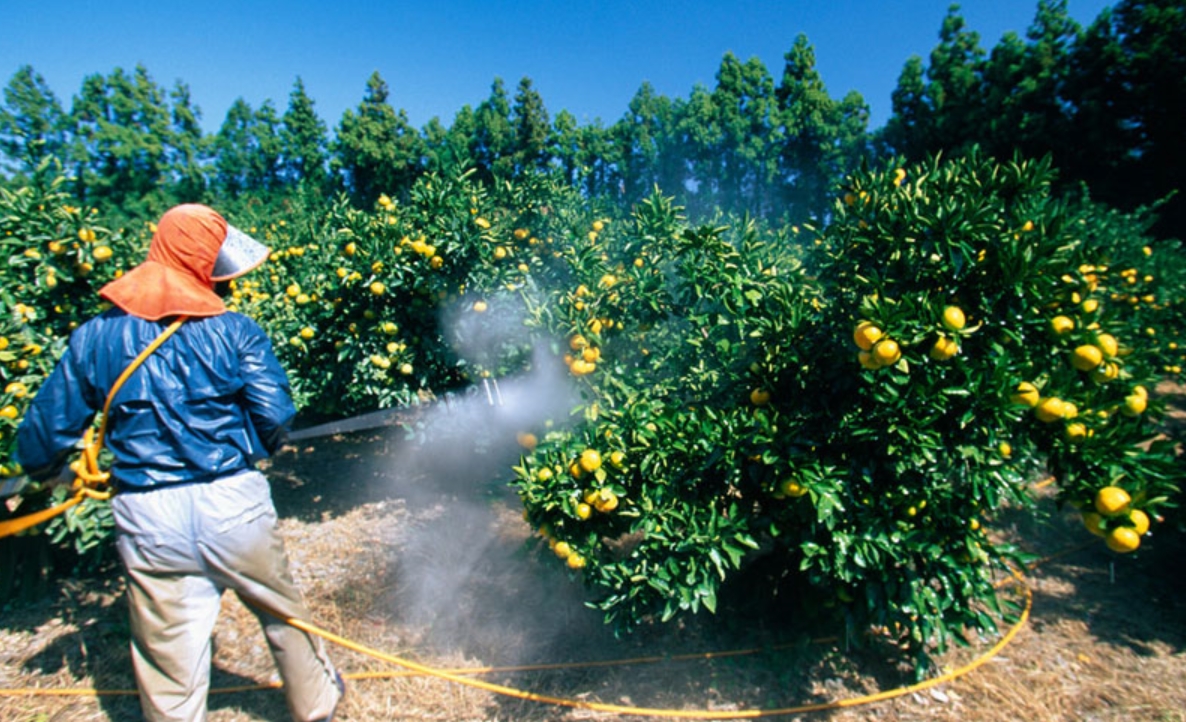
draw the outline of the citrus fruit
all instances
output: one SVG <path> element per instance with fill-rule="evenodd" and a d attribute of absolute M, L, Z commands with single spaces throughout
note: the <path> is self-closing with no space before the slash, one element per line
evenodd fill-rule
<path fill-rule="evenodd" d="M 1015 404 L 1036 407 L 1040 400 L 1040 394 L 1038 389 L 1030 382 L 1021 382 L 1016 388 L 1011 397 L 1011 401 Z"/>
<path fill-rule="evenodd" d="M 769 403 L 771 398 L 770 392 L 764 389 L 757 388 L 752 390 L 749 397 L 752 404 L 756 406 L 763 406 Z"/>
<path fill-rule="evenodd" d="M 1150 520 L 1148 516 L 1144 511 L 1137 509 L 1132 509 L 1129 513 L 1129 519 L 1138 535 L 1142 536 L 1147 533 L 1150 527 Z"/>
<path fill-rule="evenodd" d="M 602 464 L 600 453 L 594 449 L 585 449 L 581 454 L 578 461 L 579 465 L 584 471 L 593 472 L 600 468 Z"/>
<path fill-rule="evenodd" d="M 1130 553 L 1136 550 L 1140 546 L 1141 538 L 1133 528 L 1122 526 L 1113 529 L 1109 532 L 1105 539 L 1106 546 L 1113 551 L 1120 553 Z"/>
<path fill-rule="evenodd" d="M 1101 514 L 1108 516 L 1118 515 L 1126 511 L 1131 502 L 1131 498 L 1127 491 L 1119 487 L 1113 486 L 1107 486 L 1098 490 L 1094 501 L 1094 508 Z"/>
<path fill-rule="evenodd" d="M 786 496 L 794 498 L 800 497 L 807 493 L 807 489 L 793 479 L 787 479 L 782 482 L 779 487 L 779 491 Z"/>
<path fill-rule="evenodd" d="M 854 332 L 854 341 L 859 348 L 864 351 L 870 351 L 883 334 L 882 330 L 872 323 L 867 321 L 860 322 Z"/>
<path fill-rule="evenodd" d="M 942 361 L 948 360 L 956 355 L 959 351 L 959 345 L 954 340 L 944 337 L 938 337 L 930 352 L 930 357 L 935 360 Z"/>
<path fill-rule="evenodd" d="M 1081 514 L 1084 527 L 1093 534 L 1100 537 L 1105 537 L 1107 533 L 1103 528 L 1103 518 L 1098 512 L 1090 511 L 1086 511 Z"/>
<path fill-rule="evenodd" d="M 1045 423 L 1049 423 L 1063 418 L 1066 410 L 1066 404 L 1062 400 L 1055 397 L 1049 397 L 1040 400 L 1034 407 L 1035 414 L 1039 420 Z"/>
<path fill-rule="evenodd" d="M 957 331 L 963 329 L 966 324 L 966 318 L 964 312 L 958 306 L 947 306 L 943 312 L 943 326 L 951 331 Z"/>
<path fill-rule="evenodd" d="M 1103 352 L 1099 347 L 1085 344 L 1076 347 L 1072 353 L 1071 363 L 1073 367 L 1080 371 L 1089 371 L 1099 366 L 1103 360 Z"/>
<path fill-rule="evenodd" d="M 887 366 L 896 363 L 901 357 L 901 353 L 900 348 L 897 342 L 891 339 L 882 339 L 875 344 L 872 351 L 873 358 L 882 366 Z"/>
<path fill-rule="evenodd" d="M 1118 342 L 1115 337 L 1110 334 L 1104 333 L 1097 335 L 1095 345 L 1101 350 L 1105 357 L 1115 357 L 1119 350 Z"/>
<path fill-rule="evenodd" d="M 1121 410 L 1125 416 L 1134 417 L 1138 416 L 1146 410 L 1147 406 L 1147 397 L 1135 393 L 1126 397 L 1124 405 Z"/>
<path fill-rule="evenodd" d="M 1061 335 L 1070 332 L 1075 328 L 1075 324 L 1073 320 L 1066 316 L 1061 315 L 1054 317 L 1051 321 L 1051 330 L 1057 335 Z"/>

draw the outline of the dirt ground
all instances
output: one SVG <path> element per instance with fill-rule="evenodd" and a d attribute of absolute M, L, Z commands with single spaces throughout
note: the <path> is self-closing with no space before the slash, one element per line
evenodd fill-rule
<path fill-rule="evenodd" d="M 743 583 L 723 599 L 717 614 L 693 617 L 616 638 L 586 602 L 583 588 L 530 534 L 512 495 L 491 476 L 513 459 L 516 449 L 451 437 L 411 446 L 398 429 L 327 438 L 286 449 L 267 464 L 294 574 L 306 595 L 314 625 L 395 656 L 446 669 L 498 668 L 469 678 L 566 699 L 678 711 L 691 718 L 848 700 L 910 684 L 914 679 L 893 649 L 872 645 L 858 650 L 817 619 L 804 618 L 790 599 L 756 604 Z M 1033 593 L 1032 616 L 1013 641 L 987 663 L 953 681 L 886 701 L 779 716 L 791 720 L 1127 720 L 1186 721 L 1186 535 L 1169 524 L 1158 525 L 1137 556 L 1119 557 L 1087 537 L 1075 518 L 1046 500 L 1038 515 L 1001 516 L 996 527 L 1043 559 L 1027 578 Z M 0 719 L 22 721 L 140 719 L 130 670 L 121 577 L 113 573 L 62 584 L 43 603 L 5 610 L 0 633 Z M 398 667 L 331 644 L 331 654 L 351 681 L 338 719 L 539 722 L 547 720 L 650 720 L 656 716 L 611 713 L 541 704 L 401 671 Z M 287 717 L 266 645 L 249 610 L 228 594 L 216 633 L 211 722 L 286 721 Z M 987 639 L 939 657 L 942 669 L 957 669 L 981 656 L 997 640 Z M 1171 433 L 1180 434 L 1186 415 L 1174 413 Z M 523 665 L 556 665 L 551 669 L 514 669 Z"/>

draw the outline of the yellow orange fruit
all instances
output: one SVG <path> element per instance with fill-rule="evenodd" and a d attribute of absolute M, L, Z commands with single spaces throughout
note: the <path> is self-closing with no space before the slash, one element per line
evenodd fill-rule
<path fill-rule="evenodd" d="M 952 339 L 944 337 L 938 337 L 929 354 L 932 359 L 940 361 L 948 360 L 955 356 L 960 350 L 958 343 Z"/>
<path fill-rule="evenodd" d="M 865 321 L 859 323 L 854 332 L 854 341 L 859 348 L 864 351 L 871 351 L 874 345 L 883 335 L 882 330 L 871 322 Z"/>
<path fill-rule="evenodd" d="M 896 363 L 901 357 L 901 351 L 897 342 L 891 339 L 886 338 L 879 341 L 875 344 L 871 352 L 873 356 L 881 366 L 887 366 Z"/>
<path fill-rule="evenodd" d="M 1132 509 L 1129 513 L 1129 519 L 1138 535 L 1142 536 L 1147 533 L 1150 527 L 1150 520 L 1148 516 L 1144 511 L 1137 509 Z"/>
<path fill-rule="evenodd" d="M 1105 538 L 1105 542 L 1108 548 L 1119 553 L 1131 553 L 1139 548 L 1141 541 L 1141 537 L 1134 529 L 1124 526 L 1120 526 L 1112 529 Z"/>
<path fill-rule="evenodd" d="M 1103 351 L 1097 346 L 1084 344 L 1076 347 L 1072 353 L 1071 359 L 1071 363 L 1073 367 L 1080 371 L 1091 371 L 1100 365 L 1103 361 Z"/>
<path fill-rule="evenodd" d="M 1051 321 L 1051 330 L 1057 335 L 1062 335 L 1075 329 L 1075 322 L 1070 318 L 1064 315 L 1055 316 Z"/>
<path fill-rule="evenodd" d="M 1054 397 L 1049 397 L 1040 400 L 1034 408 L 1035 414 L 1039 420 L 1045 423 L 1050 423 L 1063 418 L 1066 412 L 1066 402 Z"/>
<path fill-rule="evenodd" d="M 1138 416 L 1146 410 L 1147 406 L 1147 397 L 1136 394 L 1133 394 L 1126 397 L 1124 404 L 1120 410 L 1125 416 L 1132 417 Z"/>
<path fill-rule="evenodd" d="M 600 468 L 602 464 L 600 453 L 594 449 L 585 449 L 580 456 L 578 462 L 584 471 L 593 472 Z"/>
<path fill-rule="evenodd" d="M 1113 516 L 1126 512 L 1131 502 L 1131 498 L 1127 491 L 1119 487 L 1113 486 L 1107 486 L 1098 490 L 1094 500 L 1094 508 L 1101 514 L 1107 516 Z"/>
<path fill-rule="evenodd" d="M 768 404 L 771 399 L 771 395 L 769 391 L 760 388 L 756 388 L 751 391 L 749 399 L 754 406 L 763 406 Z"/>
<path fill-rule="evenodd" d="M 1119 350 L 1118 342 L 1115 337 L 1110 334 L 1103 333 L 1097 335 L 1095 344 L 1103 353 L 1105 357 L 1115 357 Z"/>
<path fill-rule="evenodd" d="M 1012 403 L 1032 407 L 1036 407 L 1040 400 L 1040 392 L 1031 382 L 1021 382 L 1016 388 L 1010 398 Z"/>
<path fill-rule="evenodd" d="M 947 306 L 943 312 L 943 326 L 951 331 L 957 331 L 963 329 L 966 324 L 966 317 L 963 310 L 956 306 Z"/>

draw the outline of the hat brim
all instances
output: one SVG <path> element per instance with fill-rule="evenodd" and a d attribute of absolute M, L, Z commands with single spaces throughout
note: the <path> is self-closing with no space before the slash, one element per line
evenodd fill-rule
<path fill-rule="evenodd" d="M 226 281 L 243 275 L 260 266 L 269 257 L 270 249 L 240 230 L 228 224 L 226 238 L 221 246 L 212 271 L 211 281 Z"/>

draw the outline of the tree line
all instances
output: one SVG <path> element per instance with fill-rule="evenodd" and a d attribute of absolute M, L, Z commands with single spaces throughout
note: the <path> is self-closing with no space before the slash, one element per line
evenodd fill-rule
<path fill-rule="evenodd" d="M 298 76 L 282 112 L 270 99 L 255 107 L 242 98 L 233 103 L 216 133 L 205 134 L 189 86 L 179 80 L 166 90 L 143 66 L 87 76 L 67 108 L 32 66 L 20 67 L 5 88 L 0 114 L 0 182 L 20 183 L 48 156 L 61 160 L 74 180 L 74 193 L 85 203 L 119 215 L 150 216 L 178 201 L 275 203 L 299 190 L 314 198 L 347 193 L 356 204 L 370 204 L 382 193 L 400 197 L 422 173 L 470 167 L 485 181 L 541 172 L 555 174 L 591 198 L 630 205 L 657 185 L 697 215 L 721 209 L 795 222 L 826 214 L 843 176 L 863 164 L 917 159 L 936 153 L 960 155 L 977 146 L 996 158 L 1052 156 L 1067 189 L 1086 188 L 1094 198 L 1125 209 L 1160 202 L 1183 185 L 1186 85 L 1186 4 L 1179 0 L 1121 0 L 1083 29 L 1068 15 L 1066 0 L 1039 0 L 1034 20 L 1024 36 L 1009 32 L 988 52 L 953 5 L 941 22 L 938 43 L 927 58 L 908 58 L 892 95 L 893 112 L 883 129 L 869 129 L 869 107 L 858 92 L 834 99 L 816 69 L 814 48 L 804 35 L 795 39 L 777 79 L 759 59 L 724 55 L 711 88 L 697 84 L 686 97 L 668 98 L 643 82 L 618 121 L 582 123 L 564 109 L 551 116 L 529 77 L 522 78 L 512 93 L 498 77 L 481 103 L 463 106 L 448 125 L 436 117 L 417 130 L 393 103 L 392 90 L 377 71 L 369 77 L 359 106 L 345 111 L 331 133 Z M 1159 207 L 1162 231 L 1180 235 L 1186 203 L 1176 196 Z"/>

